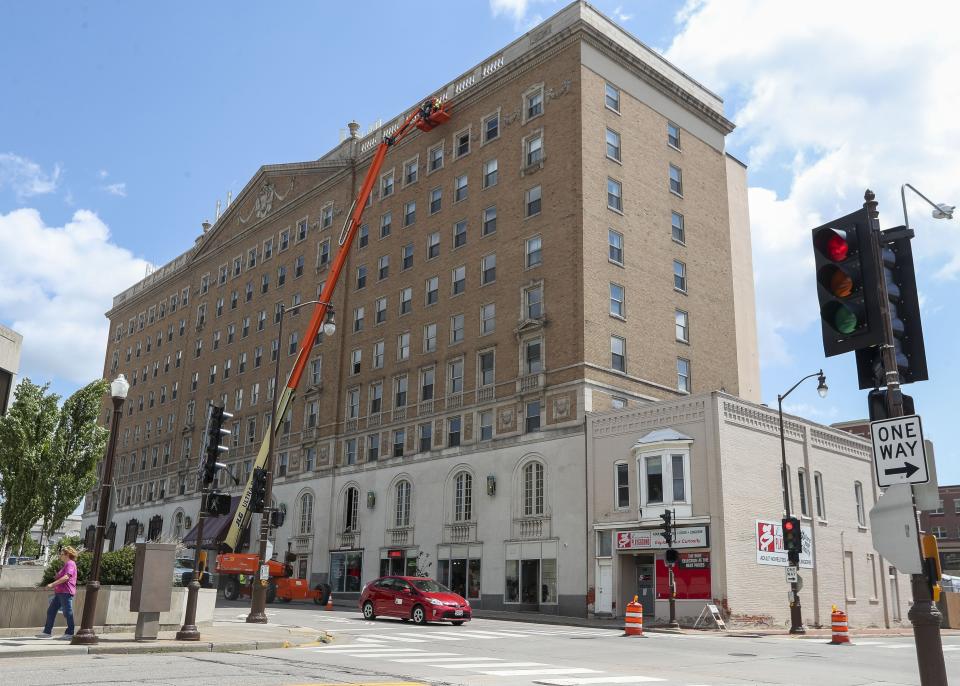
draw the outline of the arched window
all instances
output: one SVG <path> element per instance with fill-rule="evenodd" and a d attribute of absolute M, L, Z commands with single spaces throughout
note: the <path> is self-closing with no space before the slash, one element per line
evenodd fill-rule
<path fill-rule="evenodd" d="M 472 521 L 472 475 L 466 471 L 461 471 L 454 477 L 454 520 L 458 522 Z"/>
<path fill-rule="evenodd" d="M 314 499 L 312 493 L 304 493 L 301 497 L 299 507 L 300 518 L 299 533 L 303 535 L 312 533 L 312 527 Z"/>
<path fill-rule="evenodd" d="M 358 516 L 359 492 L 356 487 L 350 487 L 345 491 L 344 504 L 344 532 L 353 532 L 358 530 Z"/>
<path fill-rule="evenodd" d="M 174 526 L 173 535 L 174 539 L 178 540 L 182 538 L 183 534 L 183 521 L 184 515 L 182 511 L 178 511 L 175 515 L 174 522 Z"/>
<path fill-rule="evenodd" d="M 542 463 L 534 461 L 525 466 L 523 472 L 523 516 L 544 515 L 544 467 Z"/>
<path fill-rule="evenodd" d="M 410 513 L 411 485 L 409 481 L 405 480 L 401 480 L 396 484 L 395 491 L 395 527 L 405 527 L 410 526 Z"/>

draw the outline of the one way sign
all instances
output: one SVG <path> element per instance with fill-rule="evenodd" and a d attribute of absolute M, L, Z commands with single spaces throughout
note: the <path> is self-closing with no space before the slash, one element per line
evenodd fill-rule
<path fill-rule="evenodd" d="M 885 487 L 902 483 L 926 483 L 929 479 L 920 417 L 915 415 L 871 422 L 871 431 L 875 469 L 878 486 Z"/>

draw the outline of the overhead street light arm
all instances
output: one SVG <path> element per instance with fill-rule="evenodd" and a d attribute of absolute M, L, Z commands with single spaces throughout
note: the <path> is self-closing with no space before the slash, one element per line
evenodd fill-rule
<path fill-rule="evenodd" d="M 932 216 L 936 219 L 952 219 L 955 206 L 948 205 L 944 203 L 935 203 L 928 198 L 908 182 L 901 185 L 901 197 L 904 215 L 904 225 L 909 230 L 909 223 L 905 197 L 905 189 L 909 188 L 926 202 L 933 208 Z"/>

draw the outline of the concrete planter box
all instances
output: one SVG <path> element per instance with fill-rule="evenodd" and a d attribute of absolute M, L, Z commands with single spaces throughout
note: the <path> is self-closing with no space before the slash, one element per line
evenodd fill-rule
<path fill-rule="evenodd" d="M 31 565 L 0 565 L 0 588 L 19 588 L 35 586 L 41 582 L 43 575 L 44 567 L 40 565 L 35 566 Z"/>
<path fill-rule="evenodd" d="M 51 590 L 34 588 L 2 588 L 0 592 L 0 628 L 41 628 L 45 621 Z M 129 610 L 131 590 L 130 586 L 102 586 L 97 601 L 97 610 L 94 622 L 95 626 L 135 626 L 138 614 Z M 161 628 L 181 628 L 185 612 L 188 588 L 171 587 L 171 610 L 160 614 Z M 199 589 L 196 617 L 197 625 L 208 625 L 213 622 L 216 594 L 216 589 Z M 78 628 L 81 620 L 86 588 L 81 586 L 78 590 L 74 603 L 75 622 Z M 55 627 L 65 627 L 65 619 L 59 613 Z"/>

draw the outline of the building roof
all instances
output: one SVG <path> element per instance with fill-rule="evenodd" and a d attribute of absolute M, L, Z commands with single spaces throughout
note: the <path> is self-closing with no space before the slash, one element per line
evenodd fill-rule
<path fill-rule="evenodd" d="M 634 448 L 645 445 L 659 443 L 674 441 L 693 441 L 692 438 L 671 428 L 653 430 L 636 441 Z"/>

